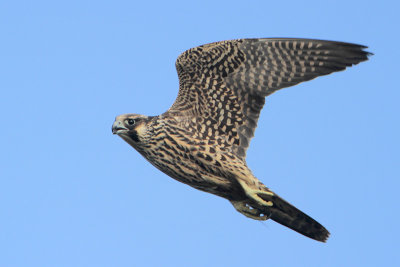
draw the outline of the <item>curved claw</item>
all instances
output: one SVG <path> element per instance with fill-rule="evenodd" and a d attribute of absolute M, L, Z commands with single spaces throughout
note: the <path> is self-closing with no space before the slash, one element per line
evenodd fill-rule
<path fill-rule="evenodd" d="M 259 210 L 255 208 L 254 208 L 245 202 L 247 201 L 231 201 L 232 205 L 234 206 L 237 211 L 248 217 L 252 219 L 263 221 L 269 219 L 269 216 L 263 213 Z"/>

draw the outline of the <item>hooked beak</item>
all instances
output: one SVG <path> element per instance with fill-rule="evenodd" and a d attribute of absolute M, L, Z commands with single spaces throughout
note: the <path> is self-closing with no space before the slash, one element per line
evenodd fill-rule
<path fill-rule="evenodd" d="M 122 122 L 119 120 L 117 120 L 113 123 L 112 128 L 112 133 L 115 134 L 121 134 L 126 133 L 130 130 L 128 128 L 124 127 Z"/>

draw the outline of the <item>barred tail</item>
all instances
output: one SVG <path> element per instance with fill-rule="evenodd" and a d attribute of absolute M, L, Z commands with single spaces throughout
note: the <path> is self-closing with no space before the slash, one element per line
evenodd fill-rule
<path fill-rule="evenodd" d="M 243 193 L 247 198 L 239 200 L 230 200 L 237 211 L 250 218 L 257 220 L 264 220 L 271 219 L 303 235 L 318 241 L 326 242 L 330 234 L 322 225 L 292 205 L 277 195 L 259 181 L 255 180 L 257 183 L 252 184 L 252 188 L 244 181 L 238 180 L 244 192 Z"/>
<path fill-rule="evenodd" d="M 269 198 L 273 203 L 273 207 L 268 207 L 269 218 L 301 234 L 318 241 L 325 242 L 328 238 L 330 234 L 328 230 L 319 223 L 289 203 L 278 196 L 276 195 Z"/>

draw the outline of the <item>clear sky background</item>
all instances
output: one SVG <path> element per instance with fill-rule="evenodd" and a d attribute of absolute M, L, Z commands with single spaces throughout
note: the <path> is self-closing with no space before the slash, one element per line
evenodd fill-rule
<path fill-rule="evenodd" d="M 399 266 L 399 135 L 399 7 L 398 1 L 167 1 L 15 1 L 0 2 L 0 109 L 1 113 L 0 194 L 0 267 L 26 266 L 373 266 Z M 236 212 L 228 201 L 196 190 L 175 181 L 154 168 L 120 138 L 111 134 L 111 126 L 116 115 L 124 113 L 161 114 L 172 104 L 178 92 L 178 81 L 174 64 L 178 55 L 186 49 L 209 42 L 246 37 L 304 37 L 352 42 L 367 45 L 375 55 L 368 61 L 347 70 L 279 91 L 268 98 L 246 160 L 257 177 L 276 192 L 323 224 L 332 234 L 326 245 L 304 237 L 272 221 L 262 223 L 251 220 Z"/>

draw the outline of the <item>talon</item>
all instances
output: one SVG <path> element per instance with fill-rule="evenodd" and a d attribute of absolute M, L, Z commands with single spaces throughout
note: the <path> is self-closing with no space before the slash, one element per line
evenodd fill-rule
<path fill-rule="evenodd" d="M 254 208 L 244 201 L 231 201 L 232 205 L 234 206 L 236 210 L 244 215 L 249 218 L 257 220 L 267 220 L 269 217 L 260 211 Z"/>
<path fill-rule="evenodd" d="M 274 206 L 273 205 L 273 202 L 271 201 L 265 201 L 266 205 L 270 207 Z"/>
<path fill-rule="evenodd" d="M 257 194 L 259 194 L 263 195 L 274 196 L 274 193 L 270 191 L 262 191 Z"/>

